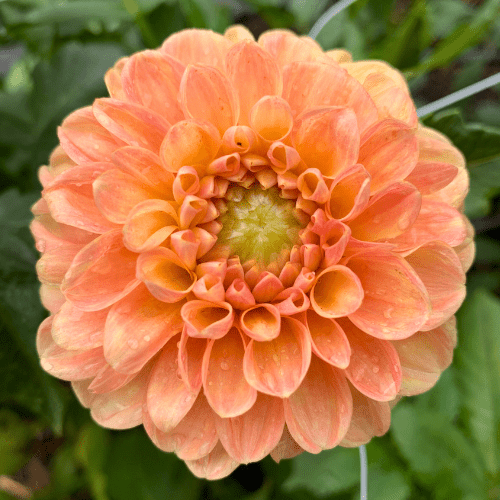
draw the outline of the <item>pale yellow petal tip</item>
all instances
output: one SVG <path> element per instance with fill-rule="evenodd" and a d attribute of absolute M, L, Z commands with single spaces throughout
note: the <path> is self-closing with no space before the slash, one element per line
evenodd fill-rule
<path fill-rule="evenodd" d="M 252 33 L 245 26 L 241 25 L 233 25 L 226 29 L 224 35 L 230 42 L 234 44 L 244 40 L 256 41 Z"/>
<path fill-rule="evenodd" d="M 343 49 L 331 49 L 333 50 L 326 51 L 326 56 L 327 55 L 339 63 L 347 63 L 352 62 L 352 55 L 347 51 Z"/>

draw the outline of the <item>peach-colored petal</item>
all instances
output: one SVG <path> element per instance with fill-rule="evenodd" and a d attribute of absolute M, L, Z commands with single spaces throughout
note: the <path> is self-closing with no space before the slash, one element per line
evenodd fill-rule
<path fill-rule="evenodd" d="M 104 335 L 104 356 L 113 369 L 118 372 L 128 374 L 138 372 L 163 346 L 170 338 L 182 330 L 183 323 L 180 315 L 181 303 L 167 304 L 158 300 L 151 295 L 144 285 L 140 285 L 127 296 L 112 306 L 106 320 Z"/>
<path fill-rule="evenodd" d="M 334 265 L 324 270 L 318 275 L 312 288 L 310 296 L 311 300 L 311 304 L 316 313 L 326 318 L 336 318 L 345 316 L 353 313 L 359 308 L 363 301 L 364 295 L 362 284 L 354 272 L 346 267 L 341 265 Z"/>
<path fill-rule="evenodd" d="M 366 130 L 361 139 L 358 162 L 362 164 L 371 176 L 371 190 L 372 194 L 397 181 L 402 180 L 409 175 L 417 163 L 419 152 L 415 129 L 398 120 L 392 119 L 384 119 Z"/>
<path fill-rule="evenodd" d="M 225 299 L 225 291 L 220 277 L 215 277 L 212 275 L 208 274 L 197 280 L 197 281 L 193 288 L 193 292 L 198 299 L 213 302 L 223 302 Z"/>
<path fill-rule="evenodd" d="M 219 339 L 226 335 L 232 326 L 235 314 L 231 305 L 226 302 L 214 303 L 202 300 L 189 300 L 183 307 L 181 313 L 187 328 L 187 332 L 190 336 L 195 337 L 215 339 Z"/>
<path fill-rule="evenodd" d="M 113 152 L 120 147 L 126 145 L 123 141 L 113 135 L 96 120 L 91 107 L 85 107 L 74 112 L 67 117 L 58 129 L 58 137 L 64 150 L 71 159 L 77 163 L 83 163 L 95 161 L 106 161 L 110 159 Z"/>
<path fill-rule="evenodd" d="M 145 429 L 155 444 L 164 451 L 169 452 L 175 452 L 180 459 L 185 460 L 196 460 L 203 457 L 212 451 L 218 441 L 213 412 L 207 403 L 206 398 L 200 393 L 193 406 L 177 426 L 168 433 L 161 432 L 154 424 L 148 415 L 144 420 Z"/>
<path fill-rule="evenodd" d="M 79 309 L 69 302 L 66 302 L 58 313 L 54 317 L 52 331 L 52 335 L 54 342 L 64 349 L 74 350 L 95 348 L 103 345 L 104 327 L 106 318 L 110 309 L 104 309 L 100 311 L 86 312 Z"/>
<path fill-rule="evenodd" d="M 366 396 L 351 386 L 350 388 L 353 401 L 353 412 L 350 426 L 344 438 L 340 444 L 345 447 L 357 447 L 367 443 L 375 436 L 383 436 L 389 429 L 391 417 L 390 403 L 382 401 L 376 401 Z"/>
<path fill-rule="evenodd" d="M 334 177 L 350 166 L 356 163 L 358 158 L 360 141 L 357 118 L 352 109 L 340 107 L 323 107 L 304 111 L 295 121 L 292 133 L 292 141 L 302 160 L 311 168 L 317 168 L 325 177 L 330 178 Z"/>
<path fill-rule="evenodd" d="M 304 311 L 308 309 L 310 305 L 310 301 L 307 295 L 301 289 L 291 287 L 286 289 L 274 298 L 274 304 L 280 315 L 285 316 L 290 316 Z"/>
<path fill-rule="evenodd" d="M 454 250 L 457 254 L 459 258 L 463 269 L 466 273 L 472 265 L 474 261 L 475 255 L 475 245 L 474 241 L 475 231 L 474 227 L 468 219 L 465 219 L 466 227 L 467 232 L 466 237 L 462 243 L 454 248 Z"/>
<path fill-rule="evenodd" d="M 389 401 L 395 398 L 400 389 L 402 376 L 401 367 L 398 355 L 391 342 L 376 338 L 363 332 L 348 320 L 344 318 L 337 320 L 346 334 L 351 348 L 351 356 L 349 366 L 345 369 L 345 373 L 350 382 L 361 392 L 370 398 L 379 401 Z"/>
<path fill-rule="evenodd" d="M 310 244 L 305 244 L 300 247 L 300 251 L 301 261 L 304 266 L 305 267 L 313 271 L 315 271 L 319 266 L 323 259 L 324 254 L 322 250 L 319 245 L 308 243 Z"/>
<path fill-rule="evenodd" d="M 184 298 L 192 289 L 196 280 L 196 275 L 188 269 L 181 259 L 171 250 L 164 247 L 160 247 L 143 253 L 137 258 L 137 278 L 144 282 L 153 296 L 161 301 L 170 303 L 177 302 Z"/>
<path fill-rule="evenodd" d="M 185 166 L 178 171 L 172 186 L 172 190 L 174 198 L 177 203 L 182 203 L 186 196 L 191 195 L 196 195 L 200 188 L 200 180 L 197 171 L 193 167 Z"/>
<path fill-rule="evenodd" d="M 281 326 L 281 318 L 279 310 L 274 306 L 270 304 L 260 304 L 246 309 L 240 316 L 240 323 L 242 331 L 251 338 L 260 341 L 266 341 L 274 339 L 279 335 Z"/>
<path fill-rule="evenodd" d="M 57 222 L 73 226 L 94 233 L 104 233 L 117 226 L 113 223 L 107 220 L 101 213 L 95 203 L 92 190 L 92 182 L 104 172 L 112 167 L 112 163 L 88 163 L 77 166 L 60 174 L 56 180 L 44 190 L 42 194 L 48 205 L 51 215 Z"/>
<path fill-rule="evenodd" d="M 168 121 L 160 115 L 153 111 L 142 106 L 130 103 L 126 103 L 112 98 L 102 98 L 95 101 L 92 108 L 94 115 L 100 124 L 112 134 L 131 146 L 143 147 L 157 153 L 164 138 L 169 129 L 170 125 Z"/>
<path fill-rule="evenodd" d="M 237 43 L 243 40 L 248 40 L 255 41 L 254 37 L 250 31 L 245 26 L 241 25 L 233 25 L 228 27 L 224 33 L 224 37 L 225 37 L 233 44 Z"/>
<path fill-rule="evenodd" d="M 419 394 L 430 389 L 437 381 L 442 371 L 450 365 L 452 360 L 453 350 L 457 342 L 455 317 L 453 317 L 448 321 L 435 329 L 425 332 L 419 332 L 407 339 L 393 342 L 401 363 L 402 371 L 402 382 L 400 394 L 406 396 Z"/>
<path fill-rule="evenodd" d="M 195 338 L 188 335 L 186 331 L 187 328 L 184 326 L 181 337 L 178 354 L 178 360 L 179 372 L 184 383 L 190 388 L 192 392 L 198 392 L 202 384 L 202 363 L 205 350 L 208 344 L 208 340 L 201 338 Z"/>
<path fill-rule="evenodd" d="M 288 459 L 293 458 L 306 450 L 300 447 L 290 434 L 288 428 L 285 424 L 281 438 L 279 442 L 275 448 L 271 451 L 270 455 L 274 461 L 279 462 L 284 459 Z"/>
<path fill-rule="evenodd" d="M 459 169 L 454 165 L 448 163 L 438 162 L 423 162 L 419 161 L 411 173 L 407 176 L 405 180 L 415 185 L 422 195 L 429 195 L 444 188 L 454 180 L 458 173 Z"/>
<path fill-rule="evenodd" d="M 38 277 L 41 283 L 51 285 L 60 285 L 75 256 L 81 249 L 84 245 L 74 245 L 66 244 L 50 250 L 46 251 L 37 262 L 36 269 Z"/>
<path fill-rule="evenodd" d="M 175 59 L 155 50 L 146 50 L 132 55 L 124 66 L 121 77 L 124 92 L 130 101 L 153 110 L 165 118 L 171 124 L 184 119 L 183 113 L 177 99 L 181 80 L 185 66 Z"/>
<path fill-rule="evenodd" d="M 430 311 L 430 299 L 423 283 L 411 266 L 401 257 L 386 250 L 374 249 L 357 254 L 350 258 L 346 265 L 358 276 L 364 291 L 364 300 L 357 311 L 349 315 L 350 320 L 365 332 L 382 339 L 400 339 L 408 337 L 420 329 L 428 319 Z"/>
<path fill-rule="evenodd" d="M 257 303 L 271 302 L 284 288 L 280 280 L 273 274 L 271 272 L 265 271 L 260 275 L 256 284 L 252 290 L 252 293 Z"/>
<path fill-rule="evenodd" d="M 404 233 L 390 241 L 396 244 L 399 252 L 407 252 L 429 242 L 439 240 L 444 242 L 453 247 L 460 245 L 465 239 L 467 235 L 467 227 L 464 216 L 456 209 L 442 202 L 429 200 L 428 198 L 423 198 L 420 213 L 412 226 Z"/>
<path fill-rule="evenodd" d="M 104 78 L 107 89 L 110 97 L 117 99 L 123 100 L 127 100 L 127 96 L 123 90 L 121 75 L 124 67 L 129 58 L 127 57 L 121 57 L 114 65 L 114 66 L 107 71 Z"/>
<path fill-rule="evenodd" d="M 224 337 L 218 340 L 213 339 L 209 342 L 204 354 L 202 372 L 204 392 L 208 402 L 215 412 L 224 419 L 241 415 L 248 411 L 254 404 L 258 393 L 246 380 L 243 373 L 243 359 L 245 348 L 242 337 L 238 329 L 233 327 Z"/>
<path fill-rule="evenodd" d="M 155 426 L 163 432 L 167 433 L 173 430 L 187 414 L 194 404 L 199 391 L 192 391 L 183 381 L 179 373 L 178 364 L 178 350 L 177 343 L 179 336 L 170 339 L 163 348 L 152 369 L 151 374 L 147 388 L 147 410 Z"/>
<path fill-rule="evenodd" d="M 283 140 L 290 132 L 292 128 L 293 122 L 292 112 L 289 105 L 285 100 L 278 96 L 264 96 L 251 108 L 249 118 L 250 126 L 263 140 L 271 142 Z"/>
<path fill-rule="evenodd" d="M 146 399 L 147 380 L 150 372 L 149 367 L 141 372 L 138 376 L 132 379 L 129 383 L 118 389 L 112 392 L 103 394 L 98 394 L 92 403 L 91 410 L 91 416 L 101 426 L 113 429 L 126 429 L 134 427 L 142 423 L 142 409 Z"/>
<path fill-rule="evenodd" d="M 352 57 L 350 53 L 346 50 L 344 49 L 332 49 L 327 51 L 324 53 L 338 63 L 345 63 L 350 62 L 352 61 Z"/>
<path fill-rule="evenodd" d="M 189 65 L 183 75 L 180 88 L 179 99 L 186 118 L 210 122 L 217 128 L 222 136 L 226 130 L 237 123 L 239 114 L 239 104 L 230 82 L 225 75 L 215 68 L 201 65 Z"/>
<path fill-rule="evenodd" d="M 326 206 L 326 213 L 333 218 L 348 221 L 355 217 L 365 208 L 368 203 L 370 195 L 370 181 L 371 177 L 361 164 L 356 164 L 342 172 L 334 181 L 330 187 L 330 196 Z"/>
<path fill-rule="evenodd" d="M 325 181 L 319 169 L 315 168 L 309 168 L 300 174 L 297 180 L 297 187 L 301 192 L 302 196 L 304 199 L 313 201 L 319 204 L 323 204 L 326 203 L 329 197 L 329 190 Z"/>
<path fill-rule="evenodd" d="M 129 374 L 125 374 L 117 372 L 110 366 L 106 365 L 99 371 L 88 387 L 89 390 L 96 394 L 100 394 L 114 391 L 129 383 L 138 373 Z"/>
<path fill-rule="evenodd" d="M 310 291 L 315 282 L 316 276 L 315 272 L 310 270 L 305 267 L 303 267 L 294 282 L 292 286 L 302 289 L 306 293 Z"/>
<path fill-rule="evenodd" d="M 329 267 L 338 263 L 344 252 L 348 242 L 351 237 L 351 232 L 350 227 L 335 219 L 333 220 L 329 220 L 321 227 L 320 238 L 320 243 L 323 253 L 322 267 Z"/>
<path fill-rule="evenodd" d="M 299 169 L 303 164 L 299 155 L 295 149 L 279 141 L 276 141 L 268 149 L 267 155 L 271 162 L 273 170 L 278 174 L 283 174 L 288 171 Z"/>
<path fill-rule="evenodd" d="M 139 283 L 135 276 L 135 270 L 137 256 L 123 246 L 121 231 L 113 230 L 100 236 L 87 245 L 77 254 L 62 283 L 61 290 L 65 296 L 69 300 L 77 307 L 85 311 L 97 311 L 110 306 L 132 291 Z"/>
<path fill-rule="evenodd" d="M 192 120 L 185 120 L 177 123 L 171 127 L 161 146 L 160 156 L 164 167 L 169 171 L 176 172 L 183 166 L 209 163 L 215 156 L 220 146 L 221 142 L 220 136 L 218 130 L 211 124 L 207 122 L 199 122 Z"/>
<path fill-rule="evenodd" d="M 60 309 L 66 300 L 66 299 L 60 290 L 60 285 L 52 285 L 42 284 L 40 288 L 40 296 L 41 302 L 45 309 L 52 313 L 57 313 Z"/>
<path fill-rule="evenodd" d="M 88 390 L 89 382 L 93 379 L 85 379 L 87 380 L 75 381 L 71 382 L 72 388 L 77 398 L 80 403 L 85 408 L 91 408 L 92 403 L 95 399 L 98 396 Z"/>
<path fill-rule="evenodd" d="M 129 213 L 128 218 L 123 228 L 123 241 L 125 246 L 130 250 L 134 252 L 144 252 L 159 246 L 164 241 L 175 231 L 178 229 L 179 222 L 176 210 L 170 202 L 156 199 L 151 199 L 138 204 Z"/>
<path fill-rule="evenodd" d="M 192 29 L 187 29 L 172 35 L 164 42 L 161 48 L 161 52 L 176 58 L 185 65 L 192 64 L 206 64 L 217 68 L 222 71 L 224 70 L 224 63 L 227 52 L 231 46 L 231 42 L 226 38 L 219 34 L 208 30 Z"/>
<path fill-rule="evenodd" d="M 316 62 L 294 62 L 283 69 L 283 96 L 289 103 L 296 116 L 309 108 L 320 106 L 337 106 L 351 108 L 356 115 L 359 130 L 361 134 L 378 119 L 378 112 L 374 103 L 362 85 L 336 64 L 327 64 Z"/>
<path fill-rule="evenodd" d="M 330 449 L 334 447 L 341 441 L 348 429 L 352 413 L 352 400 L 351 393 L 344 375 L 341 371 L 325 363 L 314 355 L 306 376 L 298 389 L 288 398 L 283 401 L 287 426 L 292 436 L 302 448 L 312 453 L 318 453 L 324 449 Z"/>
<path fill-rule="evenodd" d="M 239 125 L 248 125 L 250 111 L 254 105 L 261 97 L 271 95 L 280 95 L 282 87 L 281 75 L 276 63 L 269 53 L 261 48 L 257 43 L 248 40 L 244 40 L 232 46 L 227 55 L 226 60 L 226 70 L 230 81 L 238 96 L 240 107 L 240 112 Z"/>
<path fill-rule="evenodd" d="M 284 316 L 281 320 L 281 329 L 278 337 L 266 342 L 250 341 L 246 348 L 243 364 L 245 377 L 249 383 L 259 391 L 277 397 L 289 397 L 297 388 L 304 378 L 311 360 L 311 347 L 306 327 L 297 320 Z"/>
<path fill-rule="evenodd" d="M 197 460 L 187 460 L 186 464 L 190 471 L 197 477 L 212 480 L 222 479 L 230 474 L 240 465 L 239 462 L 235 461 L 225 450 L 223 446 L 219 441 L 212 451 L 207 455 Z"/>
<path fill-rule="evenodd" d="M 231 457 L 241 463 L 255 462 L 261 460 L 275 448 L 280 440 L 285 423 L 282 400 L 268 395 L 259 394 L 252 408 L 242 415 L 231 418 L 216 418 L 217 433 L 224 447 Z"/>
<path fill-rule="evenodd" d="M 466 292 L 465 285 L 465 275 L 458 257 L 451 247 L 440 241 L 427 243 L 404 258 L 414 269 L 424 284 L 430 297 L 432 311 L 426 323 L 422 326 L 421 330 L 430 330 L 441 324 L 456 312 L 464 300 Z"/>
<path fill-rule="evenodd" d="M 110 221 L 119 224 L 125 223 L 131 209 L 140 203 L 154 197 L 156 193 L 130 175 L 123 172 L 117 169 L 113 169 L 105 172 L 98 177 L 92 184 L 93 188 L 94 198 L 96 205 L 103 215 Z"/>
<path fill-rule="evenodd" d="M 282 70 L 286 65 L 296 61 L 309 61 L 322 60 L 327 61 L 320 46 L 316 41 L 308 37 L 300 37 L 291 31 L 287 30 L 274 30 L 265 32 L 259 37 L 258 42 L 265 50 L 271 54 Z"/>
<path fill-rule="evenodd" d="M 233 280 L 229 287 L 227 287 L 225 297 L 227 302 L 228 302 L 236 309 L 244 310 L 254 306 L 256 302 L 254 297 L 247 283 L 241 278 L 238 278 Z"/>
<path fill-rule="evenodd" d="M 230 153 L 234 152 L 243 155 L 250 152 L 256 148 L 258 141 L 257 135 L 253 129 L 247 126 L 241 125 L 236 125 L 228 128 L 224 133 L 223 137 L 222 152 L 225 153 Z M 244 166 L 249 169 L 249 165 L 251 156 L 248 160 L 249 163 Z"/>
<path fill-rule="evenodd" d="M 343 330 L 335 320 L 318 315 L 313 309 L 308 309 L 306 316 L 307 326 L 310 334 L 312 350 L 317 356 L 327 363 L 339 368 L 344 369 L 349 365 L 351 351 L 348 340 Z"/>
<path fill-rule="evenodd" d="M 366 241 L 374 241 L 395 238 L 410 228 L 419 215 L 422 199 L 420 192 L 412 184 L 405 182 L 391 184 L 379 191 L 370 200 L 366 208 L 355 218 L 348 223 L 354 238 Z"/>

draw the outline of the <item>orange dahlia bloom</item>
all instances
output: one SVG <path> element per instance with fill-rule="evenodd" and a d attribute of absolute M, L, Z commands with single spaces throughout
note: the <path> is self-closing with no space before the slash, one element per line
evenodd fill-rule
<path fill-rule="evenodd" d="M 465 296 L 465 275 L 474 255 L 471 226 L 461 211 L 469 180 L 462 155 L 444 136 L 419 124 L 405 80 L 397 71 L 381 61 L 352 62 L 346 51 L 323 51 L 313 40 L 284 31 L 268 31 L 256 42 L 245 28 L 234 26 L 224 36 L 204 30 L 186 30 L 168 37 L 160 49 L 143 51 L 118 61 L 105 77 L 110 96 L 69 115 L 58 130 L 60 144 L 40 172 L 42 198 L 35 204 L 32 230 L 42 255 L 37 265 L 43 304 L 52 313 L 41 325 L 36 339 L 43 369 L 55 376 L 71 382 L 78 398 L 100 425 L 120 430 L 143 424 L 152 441 L 163 450 L 176 453 L 196 475 L 213 479 L 226 476 L 241 463 L 255 462 L 270 454 L 276 461 L 306 451 L 314 453 L 337 446 L 357 446 L 388 431 L 392 404 L 401 396 L 417 394 L 431 388 L 451 360 L 456 338 L 454 315 Z"/>

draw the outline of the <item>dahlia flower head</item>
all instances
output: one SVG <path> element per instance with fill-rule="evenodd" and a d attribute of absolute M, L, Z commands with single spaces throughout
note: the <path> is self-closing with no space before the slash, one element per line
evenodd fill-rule
<path fill-rule="evenodd" d="M 39 327 L 37 345 L 42 367 L 51 375 L 70 382 L 78 398 L 99 425 L 119 430 L 142 425 L 156 446 L 181 458 L 195 475 L 215 480 L 231 473 L 241 463 L 255 462 L 269 454 L 277 461 L 305 452 L 315 453 L 338 446 L 356 447 L 389 430 L 391 409 L 400 397 L 418 394 L 431 388 L 451 361 L 456 340 L 455 313 L 465 296 L 465 273 L 474 258 L 473 230 L 462 212 L 469 181 L 462 154 L 443 135 L 420 124 L 406 83 L 400 73 L 382 61 L 353 61 L 345 50 L 324 51 L 312 39 L 281 30 L 266 32 L 257 40 L 242 26 L 233 26 L 223 35 L 195 28 L 171 35 L 158 50 L 146 50 L 120 60 L 104 76 L 110 96 L 69 114 L 58 130 L 60 144 L 39 172 L 43 189 L 31 228 L 41 255 L 37 265 L 42 301 L 51 314 Z"/>

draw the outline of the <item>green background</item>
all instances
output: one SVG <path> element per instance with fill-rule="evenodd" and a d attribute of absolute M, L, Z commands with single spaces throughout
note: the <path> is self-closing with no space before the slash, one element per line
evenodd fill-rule
<path fill-rule="evenodd" d="M 46 314 L 40 304 L 34 265 L 38 257 L 28 230 L 30 207 L 40 194 L 36 168 L 45 162 L 57 142 L 56 127 L 69 112 L 105 95 L 104 72 L 121 56 L 159 45 L 170 33 L 192 26 L 222 31 L 235 21 L 247 25 L 256 35 L 268 28 L 290 28 L 305 35 L 324 10 L 334 2 L 324 0 L 35 0 L 0 0 L 0 57 L 13 63 L 0 82 L 0 261 L 0 473 L 35 489 L 34 499 L 156 500 L 165 499 L 269 500 L 342 499 L 359 498 L 359 451 L 339 448 L 316 455 L 305 454 L 277 465 L 270 459 L 237 469 L 228 479 L 212 482 L 196 479 L 175 456 L 156 450 L 141 428 L 115 432 L 97 427 L 72 394 L 68 385 L 45 374 L 39 366 L 35 348 L 35 331 Z M 369 500 L 443 499 L 500 500 L 500 234 L 500 90 L 499 85 L 425 119 L 427 124 L 446 133 L 467 157 L 472 189 L 466 200 L 466 211 L 477 231 L 477 258 L 468 276 L 468 297 L 458 314 L 459 342 L 453 363 L 430 393 L 401 401 L 394 409 L 390 433 L 369 443 Z M 318 39 L 324 49 L 346 47 L 356 59 L 383 58 L 404 72 L 418 107 L 500 71 L 500 0 L 359 0 L 326 25 Z M 0 500 L 14 498 L 0 491 Z"/>

